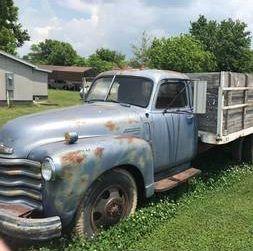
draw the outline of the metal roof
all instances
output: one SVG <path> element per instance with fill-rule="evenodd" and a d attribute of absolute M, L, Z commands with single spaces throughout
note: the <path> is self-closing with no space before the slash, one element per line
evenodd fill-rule
<path fill-rule="evenodd" d="M 20 63 L 28 66 L 38 71 L 49 73 L 51 73 L 51 71 L 50 70 L 42 69 L 37 66 L 33 64 L 31 64 L 31 63 L 19 58 L 12 55 L 1 50 L 0 51 L 0 55 L 1 55 L 10 59 L 16 61 Z"/>
<path fill-rule="evenodd" d="M 58 72 L 66 72 L 79 73 L 83 73 L 92 69 L 92 67 L 86 67 L 70 66 L 63 66 L 47 65 L 39 65 L 40 68 L 49 70 L 53 72 L 53 71 Z"/>
<path fill-rule="evenodd" d="M 127 70 L 114 70 L 105 72 L 98 75 L 97 77 L 105 76 L 124 75 L 130 76 L 143 77 L 151 79 L 155 82 L 158 82 L 163 79 L 187 79 L 188 81 L 189 77 L 188 76 L 182 73 L 176 72 L 175 71 L 161 70 L 152 69 L 138 70 L 134 69 L 130 70 L 129 69 Z"/>

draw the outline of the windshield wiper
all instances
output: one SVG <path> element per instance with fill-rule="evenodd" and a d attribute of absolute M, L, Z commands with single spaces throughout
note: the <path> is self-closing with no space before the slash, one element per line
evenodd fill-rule
<path fill-rule="evenodd" d="M 108 101 L 106 102 L 109 102 L 117 103 L 123 106 L 130 107 L 131 105 L 127 103 L 120 102 L 116 100 L 115 100 L 108 99 L 104 102 Z"/>
<path fill-rule="evenodd" d="M 91 99 L 86 101 L 89 103 L 96 102 L 105 102 L 105 100 L 103 99 Z"/>
<path fill-rule="evenodd" d="M 106 99 L 108 100 L 105 100 L 105 102 L 110 102 L 117 103 L 121 103 L 119 101 L 110 99 Z"/>
<path fill-rule="evenodd" d="M 100 102 L 108 102 L 117 103 L 123 106 L 129 107 L 132 105 L 125 103 L 120 102 L 116 100 L 107 99 L 109 100 L 99 99 L 90 99 L 92 100 L 88 100 L 87 103 Z"/>

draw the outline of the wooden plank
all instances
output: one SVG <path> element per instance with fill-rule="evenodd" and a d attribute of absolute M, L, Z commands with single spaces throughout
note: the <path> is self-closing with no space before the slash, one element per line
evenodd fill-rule
<path fill-rule="evenodd" d="M 248 107 L 252 107 L 253 105 L 253 101 L 252 103 L 240 104 L 228 106 L 223 107 L 223 110 L 228 110 L 241 108 Z"/>
<path fill-rule="evenodd" d="M 242 124 L 242 129 L 245 129 L 246 128 L 246 124 L 245 121 L 246 123 L 247 110 L 247 106 L 243 108 Z M 245 89 L 244 92 L 244 99 L 243 101 L 245 105 L 248 101 L 248 89 Z M 245 79 L 245 87 L 248 87 L 248 83 L 249 77 L 248 79 L 248 74 L 245 74 L 246 78 Z"/>
<path fill-rule="evenodd" d="M 249 90 L 253 90 L 253 86 L 249 86 L 245 87 L 224 87 L 223 90 L 226 91 L 240 91 Z"/>
<path fill-rule="evenodd" d="M 232 93 L 231 91 L 227 91 L 224 96 L 224 102 L 226 107 L 227 107 L 231 106 L 232 98 Z M 223 134 L 226 135 L 227 135 L 228 125 L 228 115 L 229 117 L 228 109 L 224 115 L 224 120 L 225 124 L 224 122 Z M 231 77 L 231 72 L 229 72 L 228 75 L 228 87 L 231 87 L 231 81 L 232 75 Z M 223 93 L 224 95 L 224 92 Z"/>

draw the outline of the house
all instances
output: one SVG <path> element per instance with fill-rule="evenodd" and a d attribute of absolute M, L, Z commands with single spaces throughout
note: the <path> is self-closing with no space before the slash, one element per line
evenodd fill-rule
<path fill-rule="evenodd" d="M 87 82 L 91 82 L 92 80 L 95 76 L 95 72 L 93 68 L 89 67 L 66 66 L 65 66 L 43 65 L 39 65 L 40 68 L 48 70 L 52 72 L 49 76 L 49 87 L 55 89 L 59 89 L 72 90 L 79 91 L 82 87 L 84 77 Z"/>
<path fill-rule="evenodd" d="M 28 62 L 2 51 L 0 51 L 0 104 L 13 103 L 28 102 L 32 102 L 36 98 L 48 98 L 48 75 L 50 71 L 43 69 L 41 69 L 34 65 Z"/>

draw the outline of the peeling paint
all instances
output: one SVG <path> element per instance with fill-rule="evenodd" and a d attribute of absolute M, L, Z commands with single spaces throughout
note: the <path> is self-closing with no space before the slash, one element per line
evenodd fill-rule
<path fill-rule="evenodd" d="M 112 121 L 108 121 L 105 125 L 110 131 L 115 131 L 119 129 L 119 128 L 116 123 Z"/>
<path fill-rule="evenodd" d="M 71 164 L 75 165 L 79 165 L 85 161 L 85 155 L 83 151 L 77 151 L 73 152 L 70 152 L 66 154 L 63 157 L 62 155 L 61 161 L 63 165 L 67 165 Z"/>
<path fill-rule="evenodd" d="M 97 147 L 94 152 L 95 152 L 95 156 L 101 158 L 103 156 L 104 148 L 100 147 Z"/>

